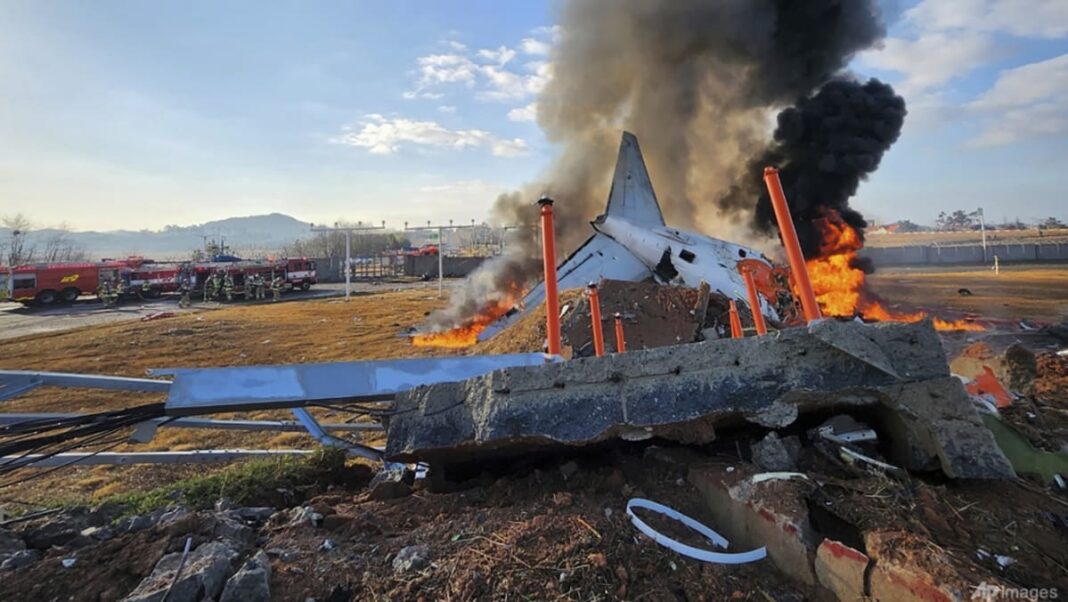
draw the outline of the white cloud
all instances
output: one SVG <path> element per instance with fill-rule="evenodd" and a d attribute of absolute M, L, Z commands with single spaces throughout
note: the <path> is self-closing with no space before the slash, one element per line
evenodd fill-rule
<path fill-rule="evenodd" d="M 458 84 L 474 89 L 476 98 L 485 101 L 505 101 L 526 100 L 540 92 L 551 76 L 551 63 L 544 60 L 532 60 L 515 67 L 514 61 L 518 54 L 516 49 L 502 45 L 494 49 L 481 49 L 476 52 L 465 52 L 461 50 L 455 53 L 434 54 L 418 58 L 418 80 L 414 90 L 404 93 L 404 98 L 436 98 L 430 90 Z M 534 37 L 522 39 L 519 46 L 524 55 L 543 56 L 549 52 L 550 44 Z M 557 29 L 542 31 L 556 36 Z"/>
<path fill-rule="evenodd" d="M 456 113 L 456 107 L 449 105 L 442 105 L 437 107 L 437 111 L 444 113 Z"/>
<path fill-rule="evenodd" d="M 990 35 L 967 32 L 952 34 L 937 32 L 926 32 L 915 39 L 889 38 L 884 41 L 881 48 L 865 52 L 860 56 L 863 62 L 876 68 L 898 72 L 905 76 L 899 90 L 907 96 L 917 94 L 965 75 L 997 56 L 998 51 Z"/>
<path fill-rule="evenodd" d="M 1054 58 L 1002 71 L 992 87 L 966 106 L 980 117 L 982 131 L 968 143 L 977 146 L 990 146 L 1001 145 L 1030 138 L 1059 134 L 1068 130 L 1068 105 L 1064 101 L 1068 96 L 1068 53 Z"/>
<path fill-rule="evenodd" d="M 460 51 L 466 50 L 467 46 L 460 42 L 454 40 L 450 40 L 446 42 L 448 46 L 450 46 L 453 50 Z"/>
<path fill-rule="evenodd" d="M 451 130 L 433 121 L 418 121 L 402 118 L 387 118 L 378 114 L 369 114 L 357 130 L 352 127 L 345 128 L 343 134 L 334 139 L 335 143 L 365 148 L 372 154 L 387 155 L 397 152 L 403 144 L 461 150 L 469 148 L 487 147 L 494 156 L 511 157 L 523 154 L 527 151 L 527 143 L 520 138 L 503 139 L 483 130 Z"/>
<path fill-rule="evenodd" d="M 924 0 L 904 14 L 907 20 L 930 30 L 963 30 L 989 32 L 1000 32 L 1023 37 L 1059 38 L 1068 35 L 1068 3 L 1063 0 Z"/>
<path fill-rule="evenodd" d="M 549 54 L 550 48 L 550 43 L 532 38 L 524 38 L 520 43 L 520 48 L 525 54 L 534 55 L 545 55 Z"/>
<path fill-rule="evenodd" d="M 483 58 L 490 60 L 502 66 L 514 59 L 516 55 L 516 51 L 507 47 L 502 45 L 496 49 L 482 49 L 478 51 L 478 55 Z"/>
<path fill-rule="evenodd" d="M 465 56 L 454 54 L 436 54 L 418 58 L 420 78 L 419 85 L 423 87 L 439 84 L 452 83 L 465 83 L 470 84 L 474 82 L 477 70 L 477 65 Z"/>
<path fill-rule="evenodd" d="M 536 120 L 537 114 L 537 102 L 532 102 L 524 106 L 511 109 L 507 114 L 508 119 L 518 122 L 532 122 Z"/>

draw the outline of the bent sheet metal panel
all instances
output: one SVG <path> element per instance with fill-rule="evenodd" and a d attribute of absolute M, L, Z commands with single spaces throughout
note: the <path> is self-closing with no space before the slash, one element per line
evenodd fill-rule
<path fill-rule="evenodd" d="M 540 353 L 380 360 L 354 362 L 194 369 L 157 369 L 150 372 L 153 376 L 174 375 L 166 405 L 167 415 L 176 416 L 236 410 L 300 407 L 310 402 L 367 401 L 391 400 L 395 393 L 421 385 L 463 380 L 503 368 L 540 365 L 560 359 Z"/>

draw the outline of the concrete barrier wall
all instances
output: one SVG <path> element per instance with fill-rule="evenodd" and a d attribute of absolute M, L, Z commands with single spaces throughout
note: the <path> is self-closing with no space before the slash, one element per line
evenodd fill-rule
<path fill-rule="evenodd" d="M 861 251 L 861 256 L 870 258 L 876 266 L 954 264 L 980 264 L 992 262 L 995 255 L 1002 262 L 1050 261 L 1068 261 L 1068 243 L 1051 243 L 1047 244 L 1025 243 L 1013 243 L 1009 244 L 988 244 L 985 254 L 981 245 L 927 246 L 915 245 L 911 246 L 866 248 Z"/>
<path fill-rule="evenodd" d="M 465 277 L 481 265 L 486 257 L 454 257 L 444 256 L 443 261 L 443 272 L 446 277 Z M 405 275 L 416 277 L 438 277 L 438 256 L 410 256 L 406 258 Z"/>

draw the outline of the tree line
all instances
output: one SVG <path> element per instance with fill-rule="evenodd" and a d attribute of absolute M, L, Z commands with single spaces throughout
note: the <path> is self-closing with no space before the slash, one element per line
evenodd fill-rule
<path fill-rule="evenodd" d="M 2 241 L 3 245 L 1 258 L 6 265 L 13 266 L 39 262 L 49 262 L 84 261 L 88 258 L 85 249 L 73 241 L 70 235 L 70 229 L 64 224 L 54 228 L 49 228 L 35 236 L 36 226 L 21 213 L 13 215 L 0 218 L 0 225 L 9 230 L 6 241 Z"/>

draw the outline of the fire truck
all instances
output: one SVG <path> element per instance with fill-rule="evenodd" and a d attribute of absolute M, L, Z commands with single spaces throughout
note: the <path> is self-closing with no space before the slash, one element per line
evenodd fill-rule
<path fill-rule="evenodd" d="M 129 269 L 125 263 L 116 261 L 108 262 L 80 262 L 33 264 L 11 267 L 0 270 L 0 289 L 4 289 L 8 299 L 28 304 L 32 303 L 47 305 L 57 302 L 71 303 L 83 294 L 94 294 L 103 279 L 128 281 Z"/>
<path fill-rule="evenodd" d="M 307 290 L 317 282 L 316 263 L 305 258 L 274 260 L 247 260 L 216 262 L 159 263 L 136 258 L 98 262 L 34 264 L 0 269 L 0 300 L 8 299 L 26 304 L 48 305 L 58 302 L 69 303 L 86 294 L 94 294 L 102 280 L 114 282 L 121 281 L 127 296 L 144 296 L 142 285 L 146 281 L 151 285 L 147 297 L 155 298 L 178 290 L 182 279 L 188 277 L 194 291 L 200 291 L 211 274 L 220 272 L 229 274 L 234 282 L 236 295 L 244 295 L 245 278 L 259 273 L 268 283 L 276 276 L 282 276 L 286 281 L 285 290 Z"/>

